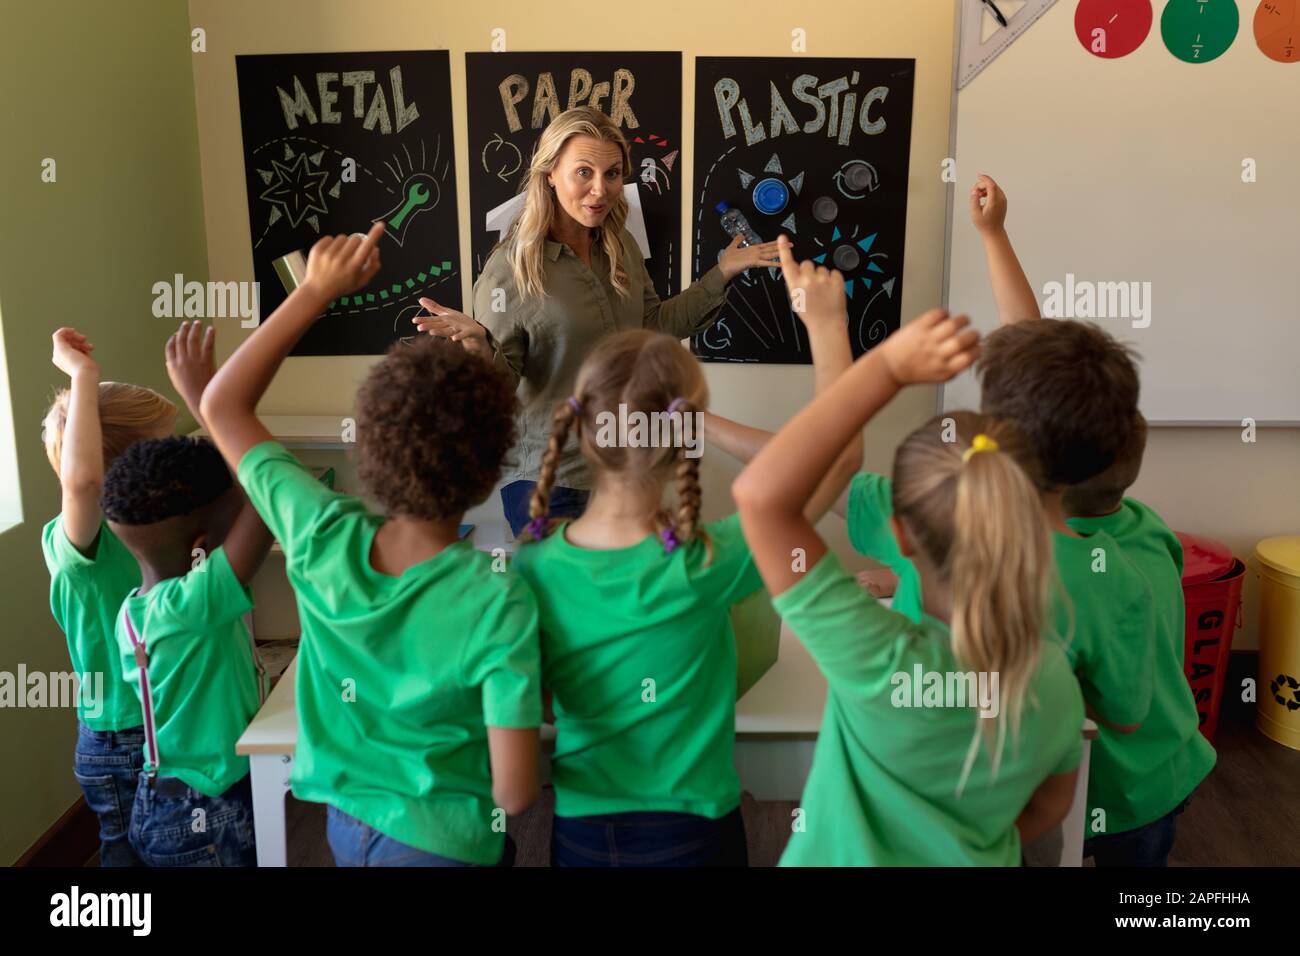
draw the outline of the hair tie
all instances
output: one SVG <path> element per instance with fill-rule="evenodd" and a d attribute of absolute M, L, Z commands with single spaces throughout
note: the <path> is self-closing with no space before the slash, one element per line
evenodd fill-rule
<path fill-rule="evenodd" d="M 544 535 L 548 525 L 548 520 L 545 516 L 532 519 L 527 525 L 525 530 L 536 540 L 541 540 Z"/>
<path fill-rule="evenodd" d="M 679 544 L 673 528 L 669 527 L 664 529 L 660 533 L 660 537 L 666 554 L 670 554 Z"/>
<path fill-rule="evenodd" d="M 995 451 L 999 450 L 999 445 L 995 440 L 982 433 L 975 435 L 970 447 L 963 452 L 962 458 L 963 462 L 967 462 L 976 453 L 988 451 Z"/>
<path fill-rule="evenodd" d="M 667 410 L 669 414 L 677 412 L 682 405 L 686 404 L 687 400 L 683 397 L 677 397 L 670 403 Z"/>
<path fill-rule="evenodd" d="M 575 396 L 571 395 L 566 400 L 568 405 L 575 414 L 581 414 L 581 404 Z"/>

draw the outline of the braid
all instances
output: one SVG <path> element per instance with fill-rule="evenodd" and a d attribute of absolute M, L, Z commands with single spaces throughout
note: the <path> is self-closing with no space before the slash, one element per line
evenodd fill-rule
<path fill-rule="evenodd" d="M 682 545 L 698 538 L 703 539 L 708 550 L 708 561 L 712 560 L 712 545 L 704 531 L 699 527 L 702 496 L 699 475 L 699 458 L 687 457 L 686 450 L 684 445 L 680 452 L 676 472 L 678 504 L 675 519 L 671 525 L 675 537 Z M 677 411 L 683 416 L 694 414 L 693 402 L 682 400 Z"/>
<path fill-rule="evenodd" d="M 553 416 L 553 430 L 545 453 L 543 457 L 541 468 L 529 508 L 529 515 L 534 521 L 538 519 L 548 520 L 549 501 L 558 464 L 571 430 L 579 420 L 577 414 L 567 400 L 559 404 Z M 532 534 L 533 541 L 545 535 Z M 546 530 L 550 530 L 549 521 Z"/>

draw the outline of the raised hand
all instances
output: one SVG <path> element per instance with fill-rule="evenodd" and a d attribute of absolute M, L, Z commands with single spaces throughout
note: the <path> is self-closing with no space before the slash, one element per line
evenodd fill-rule
<path fill-rule="evenodd" d="M 183 321 L 178 329 L 167 341 L 165 348 L 165 359 L 168 377 L 197 420 L 201 396 L 204 390 L 215 374 L 214 347 L 215 341 L 215 327 L 209 326 L 205 329 L 200 321 Z"/>
<path fill-rule="evenodd" d="M 98 377 L 99 367 L 90 354 L 94 348 L 84 335 L 69 327 L 61 327 L 52 334 L 52 360 L 54 365 L 71 378 L 80 373 L 92 373 Z"/>
<path fill-rule="evenodd" d="M 742 237 L 737 235 L 723 252 L 719 260 L 719 264 L 725 280 L 730 280 L 747 269 L 755 267 L 777 267 L 781 265 L 778 255 L 778 241 L 771 241 L 745 247 L 741 247 Z"/>
<path fill-rule="evenodd" d="M 970 321 L 965 315 L 953 317 L 944 309 L 934 309 L 906 324 L 877 347 L 888 370 L 898 385 L 946 382 L 975 362 L 979 353 L 979 332 L 969 327 Z"/>
<path fill-rule="evenodd" d="M 980 233 L 995 232 L 1004 229 L 1007 212 L 1007 198 L 1004 192 L 991 177 L 981 174 L 970 194 L 970 209 L 972 222 Z"/>
<path fill-rule="evenodd" d="M 837 270 L 824 268 L 808 260 L 799 263 L 794 259 L 790 239 L 782 233 L 777 242 L 779 260 L 793 309 L 805 324 L 811 326 L 823 322 L 836 322 L 842 325 L 847 321 L 846 298 L 843 276 Z"/>
<path fill-rule="evenodd" d="M 384 222 L 377 222 L 364 238 L 357 235 L 326 236 L 317 241 L 310 250 L 304 287 L 314 290 L 322 299 L 331 300 L 364 287 L 380 269 L 380 254 L 377 244 L 384 231 Z"/>

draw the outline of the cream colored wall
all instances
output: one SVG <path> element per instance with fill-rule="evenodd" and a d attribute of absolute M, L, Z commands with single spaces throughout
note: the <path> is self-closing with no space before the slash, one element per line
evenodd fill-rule
<path fill-rule="evenodd" d="M 790 55 L 790 30 L 807 30 L 808 56 L 903 56 L 917 59 L 903 313 L 908 318 L 941 300 L 946 195 L 938 174 L 940 160 L 948 154 L 953 8 L 948 0 L 863 0 L 802 10 L 788 3 L 762 0 L 705 3 L 665 0 L 635 17 L 551 14 L 559 6 L 485 0 L 468 5 L 389 0 L 364 4 L 298 0 L 190 0 L 191 24 L 207 29 L 208 53 L 193 57 L 210 270 L 213 279 L 252 279 L 252 267 L 243 176 L 234 53 L 450 48 L 462 250 L 469 249 L 469 198 L 463 171 L 469 168 L 465 105 L 464 52 L 488 50 L 492 28 L 504 27 L 509 49 L 683 50 L 683 131 L 686 156 L 693 148 L 694 56 L 699 55 Z M 1246 559 L 1258 539 L 1278 533 L 1300 533 L 1300 431 L 1263 429 L 1256 444 L 1243 447 L 1236 429 L 1153 429 L 1144 471 L 1133 492 L 1157 508 L 1175 528 L 1220 538 Z M 811 371 L 805 367 L 708 365 L 714 410 L 758 426 L 777 428 L 812 394 Z M 290 358 L 263 402 L 265 413 L 344 414 L 372 358 Z M 901 395 L 867 430 L 866 467 L 887 470 L 900 438 L 932 414 L 937 400 L 933 389 L 915 389 Z M 705 501 L 711 517 L 730 508 L 728 484 L 739 468 L 723 455 L 705 455 Z M 1247 577 L 1245 623 L 1236 646 L 1255 648 L 1257 582 L 1253 573 Z M 832 517 L 822 527 L 843 554 L 849 553 L 842 522 Z M 233 321 L 222 327 L 221 352 L 227 355 L 243 333 Z M 684 197 L 692 194 L 692 164 L 684 164 Z M 687 247 L 690 215 L 684 215 L 682 242 Z M 463 276 L 463 292 L 469 300 L 469 278 Z"/>
<path fill-rule="evenodd" d="M 804 9 L 774 0 L 699 3 L 670 0 L 645 6 L 634 16 L 597 5 L 530 4 L 492 0 L 461 4 L 385 0 L 370 3 L 238 0 L 190 0 L 191 23 L 207 30 L 208 53 L 193 58 L 211 277 L 224 280 L 252 279 L 234 54 L 257 53 L 449 48 L 462 251 L 470 248 L 464 52 L 489 50 L 491 29 L 503 27 L 509 50 L 681 50 L 683 54 L 683 147 L 688 159 L 693 149 L 694 56 L 699 55 L 791 55 L 791 30 L 806 30 L 808 56 L 908 57 L 917 59 L 903 307 L 908 317 L 940 301 L 946 196 L 937 171 L 948 149 L 953 7 L 949 0 L 866 0 Z M 761 427 L 777 428 L 813 394 L 809 367 L 708 365 L 714 410 Z M 372 358 L 305 357 L 289 359 L 266 396 L 261 410 L 281 414 L 344 414 Z M 902 396 L 869 430 L 868 467 L 888 469 L 898 440 L 933 412 L 936 399 L 932 389 L 917 389 Z M 705 506 L 711 517 L 731 509 L 727 484 L 738 469 L 730 459 L 705 454 Z M 221 354 L 229 354 L 243 333 L 232 320 L 220 327 Z M 825 531 L 847 549 L 842 522 L 828 517 Z M 692 195 L 692 164 L 685 162 L 683 197 Z M 689 209 L 684 209 L 682 243 L 689 249 Z M 462 277 L 464 300 L 470 301 L 468 271 Z"/>

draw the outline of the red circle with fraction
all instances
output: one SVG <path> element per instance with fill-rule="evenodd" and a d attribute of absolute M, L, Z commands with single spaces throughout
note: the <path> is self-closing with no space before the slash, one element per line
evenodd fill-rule
<path fill-rule="evenodd" d="M 1150 0 L 1080 0 L 1075 17 L 1076 34 L 1084 49 L 1100 58 L 1120 58 L 1133 52 L 1144 42 L 1152 27 L 1154 16 Z"/>
<path fill-rule="evenodd" d="M 1300 60 L 1300 0 L 1263 0 L 1256 12 L 1254 20 L 1254 31 L 1258 47 L 1265 55 L 1278 62 L 1293 63 Z"/>

